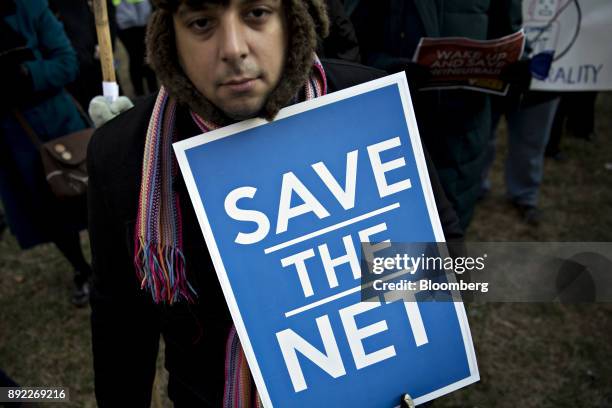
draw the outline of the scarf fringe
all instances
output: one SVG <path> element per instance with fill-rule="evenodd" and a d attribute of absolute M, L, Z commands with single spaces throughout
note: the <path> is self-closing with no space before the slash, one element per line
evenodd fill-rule
<path fill-rule="evenodd" d="M 168 95 L 163 86 L 159 92 L 147 132 L 143 162 L 142 179 L 134 243 L 135 247 L 134 264 L 141 288 L 150 291 L 154 303 L 167 303 L 172 304 L 181 300 L 193 303 L 198 294 L 187 280 L 184 256 L 182 252 L 182 220 L 178 195 L 172 189 L 172 181 L 178 172 L 171 151 L 171 145 L 175 134 L 174 127 L 176 104 Z"/>
<path fill-rule="evenodd" d="M 172 304 L 183 299 L 192 304 L 197 296 L 196 291 L 187 280 L 184 255 L 179 248 L 167 246 L 162 246 L 153 242 L 148 242 L 141 239 L 136 244 L 136 254 L 134 262 L 137 276 L 140 282 L 141 289 L 146 289 L 150 292 L 155 303 L 167 303 Z"/>

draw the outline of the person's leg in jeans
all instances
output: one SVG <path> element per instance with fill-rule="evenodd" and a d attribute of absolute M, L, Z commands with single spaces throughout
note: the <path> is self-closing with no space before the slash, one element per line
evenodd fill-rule
<path fill-rule="evenodd" d="M 544 154 L 548 141 L 557 107 L 559 103 L 559 97 L 545 102 L 529 105 L 523 105 L 517 110 L 508 113 L 508 130 L 509 134 L 508 153 L 505 171 L 505 175 L 508 198 L 521 209 L 525 210 L 523 213 L 527 221 L 536 224 L 539 220 L 539 214 L 532 211 L 531 215 L 535 218 L 530 219 L 529 211 L 537 208 L 539 188 L 542 181 Z"/>
<path fill-rule="evenodd" d="M 561 161 L 565 159 L 565 155 L 560 151 L 560 144 L 564 129 L 568 111 L 567 94 L 562 94 L 560 99 L 550 132 L 549 140 L 546 147 L 545 154 L 548 157 Z"/>
<path fill-rule="evenodd" d="M 482 198 L 487 195 L 491 188 L 491 184 L 489 178 L 489 174 L 494 163 L 496 150 L 496 133 L 499 122 L 504 112 L 506 104 L 505 105 L 504 97 L 498 96 L 491 97 L 491 114 L 492 118 L 491 123 L 491 131 L 486 150 L 486 156 L 482 174 L 481 193 L 480 197 Z"/>

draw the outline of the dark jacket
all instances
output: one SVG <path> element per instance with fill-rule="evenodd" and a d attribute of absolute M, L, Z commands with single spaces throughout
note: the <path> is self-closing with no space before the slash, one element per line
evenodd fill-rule
<path fill-rule="evenodd" d="M 521 1 L 515 0 L 361 0 L 352 16 L 364 63 L 385 70 L 390 73 L 405 70 L 410 62 L 421 37 L 466 37 L 479 40 L 497 38 L 519 30 L 521 26 Z M 413 88 L 412 93 L 421 137 L 430 153 L 445 191 L 460 218 L 464 229 L 469 224 L 476 201 L 480 192 L 481 178 L 491 125 L 490 99 L 487 94 L 471 91 L 457 90 L 416 92 Z"/>
<path fill-rule="evenodd" d="M 184 250 L 187 266 L 190 281 L 198 291 L 198 302 L 192 305 L 180 304 L 172 306 L 154 305 L 149 294 L 139 289 L 133 264 L 134 221 L 137 214 L 145 136 L 155 99 L 149 97 L 129 111 L 106 124 L 95 133 L 89 147 L 88 160 L 90 179 L 89 203 L 91 247 L 93 258 L 94 279 L 91 303 L 96 396 L 100 407 L 129 406 L 148 406 L 160 333 L 165 337 L 166 366 L 170 374 L 169 395 L 178 406 L 220 406 L 223 391 L 225 344 L 231 320 L 198 223 L 183 182 L 179 175 L 174 185 L 182 202 Z M 341 61 L 324 61 L 330 92 L 380 77 L 381 71 Z M 430 167 L 431 180 L 442 223 L 447 239 L 460 239 L 462 235 L 456 216 L 443 194 L 436 176 Z M 179 110 L 177 118 L 178 131 L 182 139 L 202 133 L 191 121 L 187 112 Z"/>

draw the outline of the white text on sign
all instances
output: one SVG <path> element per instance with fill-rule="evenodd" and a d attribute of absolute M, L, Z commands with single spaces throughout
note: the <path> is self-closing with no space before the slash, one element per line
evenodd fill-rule
<path fill-rule="evenodd" d="M 429 343 L 418 305 L 413 298 L 407 299 L 392 291 L 384 295 L 383 301 L 359 302 L 338 310 L 335 318 L 339 318 L 345 335 L 341 336 L 334 333 L 330 318 L 334 314 L 324 314 L 315 318 L 313 328 L 323 346 L 321 351 L 293 329 L 289 328 L 276 332 L 276 337 L 295 392 L 305 391 L 308 387 L 298 355 L 309 360 L 334 379 L 347 374 L 347 366 L 340 353 L 338 339 L 345 337 L 352 355 L 355 369 L 359 370 L 397 356 L 394 344 L 389 344 L 367 353 L 363 345 L 364 340 L 388 330 L 388 322 L 383 319 L 363 327 L 358 327 L 356 320 L 358 316 L 383 307 L 387 304 L 402 301 L 416 347 Z M 387 231 L 387 223 L 377 222 L 373 225 L 342 235 L 343 253 L 331 255 L 328 243 L 322 243 L 305 250 L 284 256 L 279 261 L 283 271 L 293 271 L 297 276 L 304 299 L 316 296 L 317 290 L 312 283 L 322 281 L 311 277 L 318 272 L 325 274 L 326 290 L 340 287 L 337 271 L 342 267 L 349 272 L 356 286 L 327 298 L 320 299 L 284 314 L 288 319 L 300 314 L 358 291 L 362 272 L 356 249 L 359 243 L 377 239 L 377 244 L 368 246 L 367 252 L 362 255 L 370 261 L 374 253 L 388 247 L 391 241 L 376 235 Z M 329 205 L 325 206 L 293 171 L 283 173 L 276 215 L 252 209 L 256 202 L 257 187 L 249 186 L 237 187 L 226 195 L 224 206 L 227 215 L 234 220 L 256 225 L 256 230 L 248 232 L 240 230 L 233 241 L 242 245 L 256 244 L 268 237 L 271 229 L 271 219 L 276 218 L 275 235 L 288 232 L 290 220 L 312 212 L 318 219 L 328 218 L 333 210 Z M 388 161 L 381 160 L 381 154 L 401 147 L 400 137 L 394 137 L 366 147 L 369 165 L 378 194 L 381 199 L 412 188 L 409 177 L 390 183 L 387 174 L 406 165 L 406 159 L 400 155 Z M 326 190 L 330 192 L 339 205 L 338 210 L 347 211 L 355 207 L 357 196 L 357 184 L 359 149 L 346 152 L 344 183 L 340 184 L 339 177 L 334 176 L 325 163 L 320 161 L 310 166 Z M 353 223 L 377 216 L 399 207 L 399 202 L 282 244 L 283 248 L 290 247 L 296 240 L 300 242 L 341 228 L 345 229 Z M 302 204 L 291 206 L 292 198 L 299 198 Z M 266 255 L 276 251 L 275 247 L 265 250 Z M 238 202 L 248 199 L 251 206 L 246 205 Z M 414 296 L 409 293 L 404 296 Z"/>
<path fill-rule="evenodd" d="M 283 174 L 275 232 L 279 234 L 286 232 L 291 219 L 307 213 L 313 213 L 320 219 L 328 217 L 330 213 L 292 171 Z M 235 243 L 247 245 L 256 243 L 266 238 L 270 230 L 270 219 L 266 214 L 258 210 L 239 208 L 238 201 L 245 199 L 254 199 L 257 191 L 256 187 L 244 186 L 232 190 L 226 197 L 224 204 L 226 213 L 234 220 L 254 223 L 258 226 L 254 232 L 240 232 L 236 235 Z M 379 156 L 383 152 L 401 146 L 400 137 L 395 137 L 366 147 L 379 196 L 383 198 L 407 189 L 411 188 L 411 182 L 409 178 L 390 184 L 387 180 L 386 173 L 407 165 L 403 156 L 384 163 Z M 322 161 L 310 165 L 344 210 L 348 210 L 355 207 L 358 149 L 347 153 L 346 158 L 346 173 L 344 189 Z M 290 206 L 294 194 L 300 198 L 303 203 L 295 206 Z"/>

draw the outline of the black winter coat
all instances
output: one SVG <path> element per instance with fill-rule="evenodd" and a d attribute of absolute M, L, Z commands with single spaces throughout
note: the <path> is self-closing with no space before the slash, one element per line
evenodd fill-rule
<path fill-rule="evenodd" d="M 183 204 L 184 249 L 187 266 L 190 281 L 198 293 L 198 302 L 192 305 L 180 304 L 170 306 L 153 304 L 150 294 L 139 289 L 134 267 L 134 229 L 140 186 L 145 136 L 155 99 L 153 95 L 96 131 L 89 147 L 88 163 L 90 179 L 89 202 L 89 227 L 93 260 L 94 278 L 91 305 L 96 398 L 100 407 L 149 407 L 160 334 L 165 338 L 165 365 L 169 372 L 169 396 L 177 406 L 221 406 L 224 383 L 225 342 L 232 322 L 192 206 Z M 323 61 L 330 93 L 383 76 L 381 71 L 342 61 Z M 447 240 L 462 239 L 462 233 L 455 214 L 441 189 L 438 179 L 428 157 L 427 163 L 441 221 Z M 177 120 L 179 134 L 187 138 L 201 133 L 186 113 L 179 110 Z M 174 184 L 182 203 L 190 202 L 181 176 Z"/>

